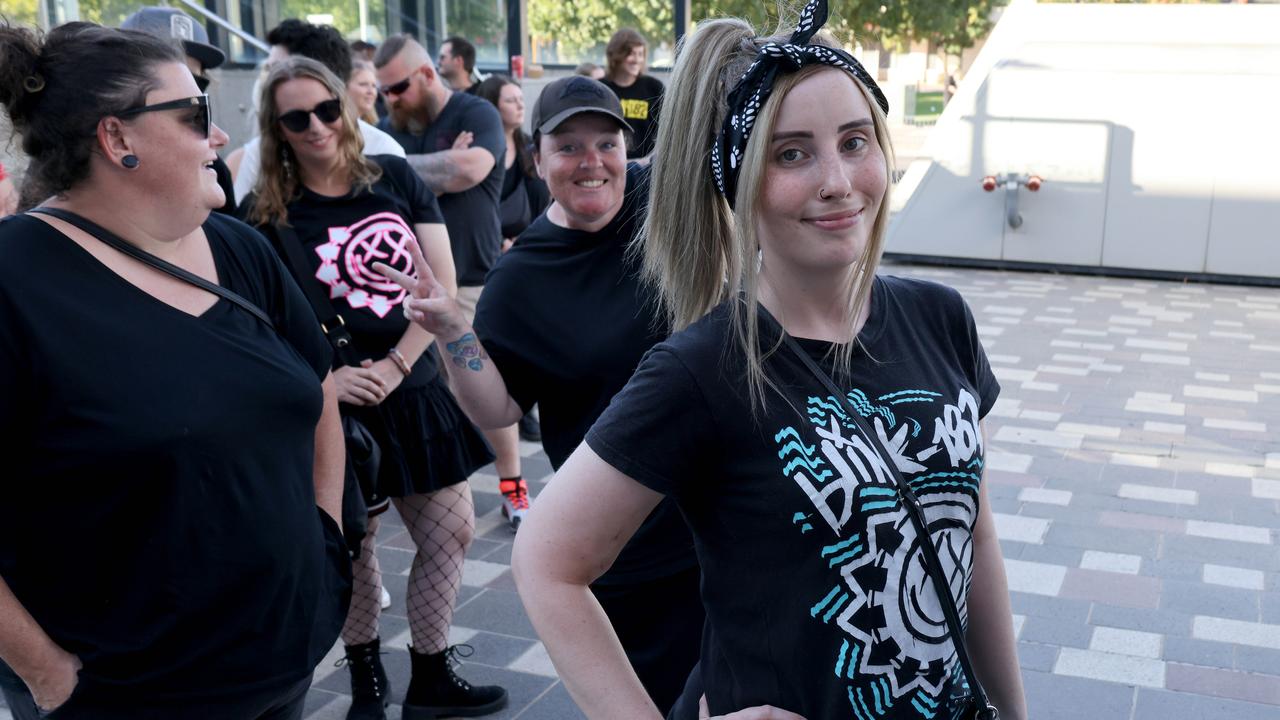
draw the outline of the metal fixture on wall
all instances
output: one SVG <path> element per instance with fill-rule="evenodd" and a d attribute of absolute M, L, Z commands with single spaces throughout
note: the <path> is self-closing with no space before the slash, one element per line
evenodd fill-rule
<path fill-rule="evenodd" d="M 992 192 L 998 187 L 1004 186 L 1005 192 L 1005 201 L 1006 219 L 1010 228 L 1018 229 L 1024 222 L 1018 208 L 1019 199 L 1018 190 L 1023 187 L 1032 192 L 1037 192 L 1042 185 L 1043 179 L 1037 175 L 1006 173 L 996 176 L 987 176 L 982 179 L 982 189 L 987 192 Z"/>

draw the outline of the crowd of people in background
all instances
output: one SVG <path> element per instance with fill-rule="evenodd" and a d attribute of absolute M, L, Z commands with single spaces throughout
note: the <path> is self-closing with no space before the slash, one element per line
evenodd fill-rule
<path fill-rule="evenodd" d="M 517 538 L 513 567 L 527 609 L 575 701 L 592 717 L 843 718 L 856 684 L 889 675 L 934 708 L 980 691 L 937 636 L 908 642 L 885 612 L 813 624 L 809 607 L 841 574 L 830 549 L 848 538 L 891 538 L 847 502 L 837 523 L 827 495 L 777 475 L 782 439 L 853 446 L 851 422 L 816 431 L 797 412 L 818 390 L 797 361 L 773 356 L 792 335 L 846 387 L 934 387 L 935 403 L 896 411 L 919 427 L 938 402 L 970 411 L 966 462 L 982 462 L 979 422 L 999 392 L 963 301 L 941 286 L 876 278 L 891 164 L 882 94 L 858 63 L 815 32 L 826 20 L 825 0 L 811 0 L 795 34 L 765 37 L 736 19 L 707 22 L 679 46 L 670 90 L 648 72 L 649 42 L 629 27 L 609 38 L 602 67 L 586 62 L 527 101 L 520 79 L 478 72 L 476 45 L 460 35 L 443 39 L 436 56 L 409 34 L 349 43 L 336 28 L 287 18 L 265 35 L 270 48 L 253 91 L 256 135 L 235 149 L 211 118 L 211 71 L 227 61 L 199 23 L 177 8 L 141 8 L 116 29 L 71 22 L 44 33 L 0 23 L 0 98 L 30 160 L 19 193 L 0 165 L 0 215 L 27 210 L 0 223 L 0 434 L 18 445 L 0 513 L 0 684 L 14 717 L 298 720 L 316 663 L 340 639 L 353 697 L 347 720 L 384 720 L 394 694 L 382 658 L 381 612 L 388 602 L 375 549 L 381 514 L 395 507 L 414 546 L 406 594 L 411 668 L 400 702 L 405 720 L 489 715 L 509 702 L 504 687 L 473 685 L 457 673 L 449 631 L 476 520 L 468 478 L 492 461 L 498 475 L 502 515 Z M 970 646 L 1003 717 L 1024 718 L 1003 575 L 984 492 L 977 482 L 940 511 L 974 549 L 959 562 L 957 598 L 983 636 Z M 522 470 L 519 439 L 539 440 L 558 474 L 534 506 Z M 881 584 L 911 528 L 899 523 L 881 564 Z M 955 470 L 955 450 L 928 461 L 939 472 Z M 948 358 L 936 367 L 906 359 L 923 354 Z M 806 109 L 834 98 L 830 118 Z"/>

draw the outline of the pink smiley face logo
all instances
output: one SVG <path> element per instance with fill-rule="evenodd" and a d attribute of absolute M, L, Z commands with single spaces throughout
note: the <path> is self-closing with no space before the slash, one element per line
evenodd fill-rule
<path fill-rule="evenodd" d="M 317 279 L 329 286 L 331 298 L 344 298 L 351 307 L 356 309 L 367 308 L 380 318 L 384 317 L 400 303 L 407 293 L 396 284 L 376 272 L 371 265 L 381 262 L 412 277 L 416 276 L 408 244 L 417 242 L 416 235 L 398 214 L 384 212 L 372 215 L 350 226 L 329 228 L 329 241 L 317 247 L 316 251 L 322 262 L 316 273 Z"/>

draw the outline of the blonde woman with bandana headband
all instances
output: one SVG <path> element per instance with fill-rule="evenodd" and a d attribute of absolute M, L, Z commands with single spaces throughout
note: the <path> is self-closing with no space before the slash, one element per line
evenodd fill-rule
<path fill-rule="evenodd" d="M 664 496 L 674 498 L 691 528 L 703 574 L 701 594 L 707 613 L 699 667 L 669 718 L 796 719 L 1026 718 L 1006 581 L 985 485 L 983 419 L 1000 393 L 967 306 L 956 291 L 933 283 L 876 274 L 883 243 L 892 152 L 884 119 L 889 103 L 859 62 L 817 33 L 827 18 L 825 0 L 811 1 L 792 33 L 761 39 L 747 23 L 732 19 L 703 22 L 678 52 L 654 159 L 650 202 L 641 240 L 646 277 L 658 288 L 675 335 L 653 349 L 541 495 L 514 544 L 513 571 L 529 615 L 574 700 L 590 718 L 659 718 L 588 586 L 611 562 L 638 525 Z M 419 286 L 405 305 L 409 317 L 428 324 L 443 302 Z M 480 350 L 474 372 L 495 372 Z"/>
<path fill-rule="evenodd" d="M 955 291 L 934 283 L 876 275 L 886 225 L 891 157 L 884 95 L 857 61 L 815 33 L 826 20 L 826 1 L 813 0 L 791 34 L 761 39 L 739 19 L 702 22 L 678 54 L 657 143 L 648 218 L 642 236 L 646 276 L 659 287 L 676 335 L 656 347 L 544 491 L 516 541 L 512 568 L 530 616 L 574 700 L 591 718 L 658 718 L 586 585 L 609 564 L 637 525 L 664 495 L 675 498 L 690 525 L 703 571 L 702 598 L 708 612 L 695 694 L 672 715 L 824 720 L 837 718 L 1026 717 L 1005 577 L 983 476 L 983 419 L 999 393 L 967 306 Z M 927 547 L 935 549 L 940 585 L 928 572 Z M 967 632 L 956 642 L 948 629 L 967 618 Z"/>

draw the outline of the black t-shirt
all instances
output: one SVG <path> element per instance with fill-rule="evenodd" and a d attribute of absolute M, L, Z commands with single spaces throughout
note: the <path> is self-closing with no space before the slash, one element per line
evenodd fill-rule
<path fill-rule="evenodd" d="M 766 361 L 785 397 L 770 392 L 764 414 L 753 415 L 746 393 L 742 357 L 733 344 L 727 304 L 652 350 L 587 436 L 587 442 L 604 460 L 644 485 L 676 498 L 693 532 L 703 574 L 702 597 L 708 613 L 701 660 L 706 696 L 713 715 L 767 703 L 812 718 L 928 718 L 943 706 L 960 674 L 937 597 L 921 565 L 915 532 L 899 501 L 891 473 L 854 429 L 843 408 L 785 347 Z M 862 416 L 877 429 L 922 503 L 963 618 L 972 569 L 972 538 L 984 457 L 979 423 L 999 393 L 967 306 L 953 289 L 921 281 L 880 276 L 874 284 L 869 316 L 850 370 L 836 378 Z M 807 352 L 830 372 L 834 360 L 828 342 L 799 340 Z"/>
<path fill-rule="evenodd" d="M 204 224 L 220 284 L 253 301 L 271 317 L 278 331 L 224 299 L 196 318 L 164 303 L 121 278 L 66 236 L 32 216 L 15 216 L 0 223 L 0 431 L 6 463 L 0 507 L 0 575 L 51 639 L 83 661 L 77 696 L 195 700 L 291 686 L 306 677 L 331 646 L 343 621 L 342 585 L 350 581 L 349 561 L 338 526 L 315 506 L 313 479 L 314 436 L 323 405 L 321 382 L 330 370 L 330 350 L 306 301 L 263 238 L 235 219 L 213 213 Z"/>
<path fill-rule="evenodd" d="M 630 86 L 622 87 L 609 80 L 601 81 L 614 91 L 621 101 L 624 117 L 634 130 L 634 135 L 628 146 L 627 158 L 638 158 L 647 156 L 652 153 L 656 139 L 661 101 L 664 91 L 664 86 L 660 80 L 648 75 L 641 75 Z"/>
<path fill-rule="evenodd" d="M 413 225 L 444 222 L 435 197 L 402 157 L 382 155 L 368 157 L 382 168 L 382 176 L 367 190 L 353 190 L 340 198 L 321 195 L 303 186 L 299 197 L 287 205 L 289 223 L 301 243 L 310 266 L 305 277 L 294 277 L 299 282 L 319 282 L 325 285 L 334 310 L 343 317 L 360 358 L 380 359 L 401 339 L 409 324 L 399 306 L 407 292 L 372 269 L 373 262 L 383 262 L 410 275 L 415 274 L 407 243 L 418 243 Z M 415 387 L 426 383 L 439 373 L 431 352 L 427 353 L 414 365 L 414 372 L 400 387 Z M 276 227 L 266 224 L 258 228 L 267 237 L 282 259 L 287 257 Z M 244 214 L 250 212 L 256 197 L 251 194 L 242 205 Z"/>
<path fill-rule="evenodd" d="M 531 224 L 533 220 L 542 214 L 550 204 L 551 200 L 548 187 L 541 178 L 529 176 L 522 171 L 518 161 L 504 174 L 500 206 L 501 233 L 504 238 L 516 238 Z"/>
<path fill-rule="evenodd" d="M 656 322 L 657 302 L 626 253 L 642 219 L 647 196 L 648 169 L 632 164 L 628 169 L 625 203 L 608 226 L 594 233 L 558 227 L 544 214 L 534 221 L 490 273 L 476 312 L 475 330 L 506 383 L 509 394 L 525 411 L 538 404 L 543 446 L 554 468 L 560 467 L 615 395 L 627 382 L 645 352 L 667 334 Z M 664 502 L 649 518 L 601 581 L 605 584 L 631 582 L 672 574 L 695 564 L 690 535 L 673 503 Z"/>
<path fill-rule="evenodd" d="M 237 215 L 237 205 L 235 201 L 234 180 L 229 168 L 221 157 L 217 157 L 213 163 L 213 168 L 217 176 L 218 183 L 226 195 L 226 203 L 214 211 L 224 214 L 233 216 Z"/>
<path fill-rule="evenodd" d="M 479 184 L 463 192 L 442 194 L 438 198 L 449 232 L 459 286 L 480 286 L 499 256 L 502 238 L 499 222 L 498 209 L 503 176 L 506 145 L 500 115 L 493 105 L 479 97 L 454 91 L 440 115 L 420 134 L 394 128 L 389 119 L 382 120 L 379 127 L 389 133 L 411 155 L 429 154 L 450 150 L 457 136 L 465 130 L 474 134 L 471 147 L 487 149 L 495 158 L 494 168 Z"/>

